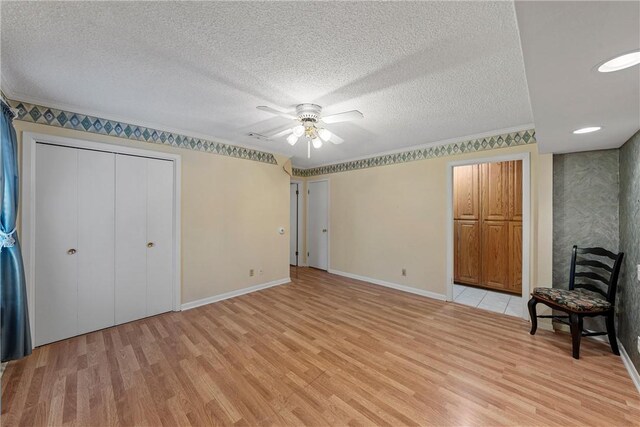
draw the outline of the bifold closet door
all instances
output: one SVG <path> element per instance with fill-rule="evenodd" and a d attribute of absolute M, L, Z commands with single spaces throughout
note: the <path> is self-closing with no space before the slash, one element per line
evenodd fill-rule
<path fill-rule="evenodd" d="M 117 324 L 172 310 L 173 294 L 173 162 L 125 155 L 116 155 L 116 261 L 115 265 L 116 279 L 116 291 L 115 314 Z"/>
<path fill-rule="evenodd" d="M 114 154 L 37 143 L 36 148 L 36 187 L 35 304 L 35 344 L 40 345 L 114 325 L 114 278 L 113 274 L 114 224 L 113 200 L 114 194 Z"/>

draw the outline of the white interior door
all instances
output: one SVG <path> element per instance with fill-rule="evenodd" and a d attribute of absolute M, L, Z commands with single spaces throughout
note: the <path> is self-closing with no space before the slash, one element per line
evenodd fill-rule
<path fill-rule="evenodd" d="M 299 183 L 291 183 L 290 186 L 290 265 L 298 266 L 298 254 L 299 250 L 298 245 L 298 207 L 299 187 Z"/>
<path fill-rule="evenodd" d="M 36 186 L 35 275 L 35 345 L 40 345 L 77 335 L 78 273 L 78 150 L 37 143 L 36 148 Z"/>
<path fill-rule="evenodd" d="M 115 187 L 115 154 L 88 150 L 78 150 L 78 243 L 77 252 L 78 272 L 77 335 L 115 325 L 114 310 L 114 240 L 115 236 L 114 209 Z"/>
<path fill-rule="evenodd" d="M 172 161 L 152 159 L 146 159 L 147 165 L 147 298 L 147 316 L 149 316 L 169 311 L 173 308 L 173 280 L 174 276 L 173 255 L 174 242 L 173 229 L 173 200 L 174 174 Z"/>
<path fill-rule="evenodd" d="M 324 270 L 328 270 L 328 181 L 308 182 L 308 262 L 309 266 Z"/>
<path fill-rule="evenodd" d="M 115 320 L 117 324 L 123 323 L 145 317 L 147 312 L 147 162 L 146 158 L 124 155 L 116 155 L 116 164 L 115 233 Z"/>

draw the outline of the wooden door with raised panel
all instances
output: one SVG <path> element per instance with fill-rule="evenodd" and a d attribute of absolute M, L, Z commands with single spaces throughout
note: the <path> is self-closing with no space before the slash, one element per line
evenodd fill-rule
<path fill-rule="evenodd" d="M 475 220 L 455 220 L 454 250 L 455 256 L 454 262 L 455 278 L 457 282 L 469 284 L 480 284 L 481 275 L 480 250 L 480 230 L 479 221 Z"/>
<path fill-rule="evenodd" d="M 509 224 L 509 274 L 508 289 L 516 293 L 521 293 L 522 289 L 522 222 L 510 221 Z"/>
<path fill-rule="evenodd" d="M 479 200 L 479 165 L 474 165 L 458 166 L 453 169 L 454 189 L 454 219 L 467 220 L 478 220 L 480 215 Z"/>
<path fill-rule="evenodd" d="M 509 247 L 508 245 L 509 231 L 508 221 L 482 221 L 482 284 L 489 287 L 499 289 L 507 289 L 509 280 Z"/>
<path fill-rule="evenodd" d="M 522 166 L 522 160 L 510 161 L 509 164 L 509 219 L 513 221 L 522 221 L 522 175 L 523 171 Z"/>
<path fill-rule="evenodd" d="M 495 163 L 485 163 L 481 165 L 481 199 L 482 219 L 485 221 L 504 221 L 508 219 L 509 215 L 509 162 L 499 162 Z"/>

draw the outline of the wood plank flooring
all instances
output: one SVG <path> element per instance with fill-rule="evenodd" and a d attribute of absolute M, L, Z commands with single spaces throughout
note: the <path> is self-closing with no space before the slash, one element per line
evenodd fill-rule
<path fill-rule="evenodd" d="M 53 425 L 60 426 L 145 425 L 152 426 L 203 425 L 265 426 L 269 425 L 350 426 L 385 425 L 640 425 L 640 398 L 619 357 L 612 355 L 606 344 L 584 338 L 580 361 L 571 358 L 569 335 L 542 331 L 530 337 L 526 321 L 457 304 L 437 301 L 305 268 L 292 269 L 292 283 L 183 312 L 164 314 L 37 348 L 30 357 L 9 363 L 2 379 L 2 425 Z"/>

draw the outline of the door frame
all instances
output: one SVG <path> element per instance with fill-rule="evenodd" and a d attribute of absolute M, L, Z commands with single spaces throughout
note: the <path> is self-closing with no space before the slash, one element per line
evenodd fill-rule
<path fill-rule="evenodd" d="M 314 183 L 323 182 L 323 181 L 327 183 L 327 270 L 325 271 L 330 271 L 330 247 L 331 237 L 330 204 L 330 182 L 329 178 L 319 179 L 311 180 L 307 181 L 306 189 L 309 191 L 309 184 Z M 309 193 L 307 193 L 306 202 L 306 242 L 305 249 L 308 253 L 308 245 L 310 232 L 309 231 Z M 308 255 L 307 258 L 307 265 L 310 266 L 309 264 Z"/>
<path fill-rule="evenodd" d="M 289 184 L 297 184 L 299 193 L 297 199 L 297 231 L 296 229 L 297 237 L 296 235 L 298 252 L 297 261 L 297 266 L 306 266 L 306 262 L 302 262 L 302 256 L 301 256 L 304 251 L 303 238 L 304 234 L 303 219 L 303 205 L 302 200 L 304 196 L 304 181 L 300 180 L 291 180 Z M 291 229 L 290 232 L 294 232 Z"/>
<path fill-rule="evenodd" d="M 35 326 L 37 321 L 35 310 L 35 236 L 36 156 L 36 143 L 39 142 L 73 148 L 84 149 L 172 161 L 174 165 L 174 214 L 173 235 L 174 239 L 173 264 L 174 268 L 173 287 L 173 311 L 181 311 L 181 155 L 106 143 L 90 140 L 56 136 L 32 132 L 23 132 L 22 136 L 21 203 L 21 241 L 27 291 L 27 297 L 31 335 L 35 338 Z"/>
<path fill-rule="evenodd" d="M 446 265 L 447 289 L 447 301 L 453 301 L 454 267 L 454 245 L 453 238 L 454 230 L 453 207 L 453 168 L 459 166 L 498 162 L 519 160 L 523 161 L 522 174 L 522 209 L 523 213 L 522 226 L 522 318 L 528 321 L 527 298 L 530 292 L 531 280 L 531 251 L 532 233 L 531 220 L 532 216 L 531 207 L 531 177 L 530 152 L 525 152 L 498 156 L 484 157 L 449 162 L 447 166 L 447 217 L 446 221 L 447 239 Z"/>

